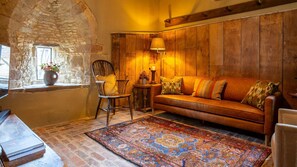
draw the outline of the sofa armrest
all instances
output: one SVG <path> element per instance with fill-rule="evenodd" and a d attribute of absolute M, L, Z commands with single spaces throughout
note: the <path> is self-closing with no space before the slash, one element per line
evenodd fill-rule
<path fill-rule="evenodd" d="M 278 167 L 285 166 L 295 166 L 297 160 L 296 157 L 296 152 L 297 146 L 296 142 L 297 138 L 297 126 L 280 123 L 277 123 L 275 129 L 275 138 L 274 145 L 272 145 L 274 166 Z"/>
<path fill-rule="evenodd" d="M 150 93 L 150 103 L 152 108 L 154 108 L 154 98 L 156 95 L 160 95 L 161 93 L 162 88 L 161 84 L 156 84 L 152 85 Z"/>
<path fill-rule="evenodd" d="M 265 117 L 264 130 L 264 134 L 272 135 L 271 134 L 273 133 L 274 129 L 274 124 L 276 123 L 277 119 L 277 114 L 280 103 L 281 97 L 281 93 L 279 92 L 277 92 L 273 95 L 269 95 L 271 96 L 266 97 L 265 101 L 264 110 Z"/>
<path fill-rule="evenodd" d="M 278 117 L 278 122 L 281 123 L 293 125 L 296 125 L 297 127 L 297 110 L 289 109 L 280 108 L 278 114 L 279 114 Z"/>

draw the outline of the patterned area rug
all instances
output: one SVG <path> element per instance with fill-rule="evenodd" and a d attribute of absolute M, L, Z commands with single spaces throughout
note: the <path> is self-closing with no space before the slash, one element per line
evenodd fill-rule
<path fill-rule="evenodd" d="M 125 122 L 119 124 L 85 133 L 85 134 L 113 152 L 134 163 L 141 166 L 182 166 L 184 162 L 186 166 L 236 166 L 244 166 L 255 167 L 260 166 L 270 154 L 271 152 L 269 147 L 241 139 L 203 129 L 182 124 L 156 117 L 147 117 L 136 120 Z"/>

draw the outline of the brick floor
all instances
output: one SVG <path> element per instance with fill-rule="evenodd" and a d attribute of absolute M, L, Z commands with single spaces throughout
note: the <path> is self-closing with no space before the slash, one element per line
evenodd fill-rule
<path fill-rule="evenodd" d="M 83 119 L 70 122 L 57 124 L 33 129 L 36 132 L 62 159 L 66 165 L 66 166 L 73 167 L 96 166 L 97 167 L 130 167 L 135 165 L 113 153 L 85 135 L 84 133 L 90 131 L 104 127 L 105 127 L 106 117 L 105 113 L 101 112 L 97 119 L 89 118 L 91 119 Z M 221 132 L 225 133 L 229 135 L 239 136 L 251 141 L 263 143 L 263 140 L 252 136 L 239 134 L 235 132 L 222 129 L 217 129 L 210 125 L 200 124 L 194 126 L 205 126 L 215 131 L 217 130 Z M 130 120 L 130 116 L 128 110 L 124 111 L 117 111 L 115 115 L 112 115 L 110 125 L 119 123 L 125 121 Z M 197 124 L 197 120 L 167 115 L 165 117 L 190 124 Z M 134 119 L 149 115 L 150 113 L 146 113 L 135 111 L 134 114 Z M 266 163 L 262 167 L 269 167 L 273 166 L 270 158 L 268 158 Z"/>
<path fill-rule="evenodd" d="M 92 118 L 88 119 L 83 119 L 70 122 L 57 124 L 33 129 L 35 133 L 41 137 L 62 159 L 67 166 L 72 167 L 97 166 L 124 167 L 136 166 L 131 163 L 114 154 L 93 140 L 88 137 L 83 133 L 104 127 L 105 127 L 106 118 L 106 114 L 102 112 L 96 120 Z M 125 121 L 130 120 L 130 115 L 128 111 L 117 111 L 115 115 L 112 115 L 110 125 Z M 148 115 L 150 114 L 137 111 L 134 111 L 134 119 Z"/>

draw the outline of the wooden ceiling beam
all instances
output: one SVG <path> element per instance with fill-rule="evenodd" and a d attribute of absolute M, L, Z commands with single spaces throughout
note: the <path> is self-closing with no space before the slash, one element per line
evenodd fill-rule
<path fill-rule="evenodd" d="M 197 13 L 193 14 L 187 15 L 171 18 L 165 20 L 165 27 L 167 27 L 188 23 L 193 22 L 215 18 L 230 15 L 246 12 L 272 7 L 287 4 L 297 2 L 297 0 L 256 0 L 252 1 L 246 2 L 239 4 L 237 4 L 225 7 L 215 9 Z"/>

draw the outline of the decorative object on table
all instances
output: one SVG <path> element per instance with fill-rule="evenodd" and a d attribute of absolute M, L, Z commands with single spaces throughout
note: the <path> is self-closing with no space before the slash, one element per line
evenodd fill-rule
<path fill-rule="evenodd" d="M 263 145 L 246 140 L 227 135 L 216 130 L 216 132 L 175 122 L 160 118 L 151 116 L 139 119 L 138 119 L 133 122 L 125 122 L 111 126 L 108 128 L 104 128 L 85 133 L 86 135 L 98 142 L 108 149 L 128 160 L 140 166 L 182 166 L 183 161 L 188 166 L 250 166 L 259 167 L 271 153 L 270 148 Z"/>
<path fill-rule="evenodd" d="M 156 84 L 155 77 L 156 69 L 154 65 L 150 68 L 150 70 L 152 74 L 151 80 L 150 84 Z"/>
<path fill-rule="evenodd" d="M 60 65 L 54 64 L 51 62 L 49 63 L 45 63 L 41 65 L 41 69 L 44 70 L 44 82 L 46 86 L 50 86 L 55 84 L 58 79 L 58 76 Z"/>
<path fill-rule="evenodd" d="M 142 72 L 139 77 L 140 83 L 141 84 L 147 84 L 147 82 L 149 79 L 149 77 L 145 71 L 142 71 Z"/>

